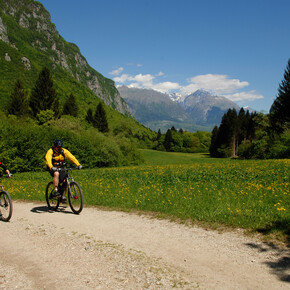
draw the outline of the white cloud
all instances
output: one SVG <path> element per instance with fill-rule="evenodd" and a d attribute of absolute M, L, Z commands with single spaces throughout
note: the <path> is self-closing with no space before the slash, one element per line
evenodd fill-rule
<path fill-rule="evenodd" d="M 178 83 L 170 82 L 164 82 L 160 83 L 154 84 L 152 88 L 158 91 L 165 93 L 169 93 L 173 90 L 177 90 L 180 89 L 180 85 Z"/>
<path fill-rule="evenodd" d="M 245 100 L 249 101 L 253 101 L 259 99 L 263 99 L 264 97 L 263 95 L 259 94 L 254 90 L 252 90 L 248 92 L 241 92 L 233 94 L 223 95 L 227 98 L 235 102 L 245 101 Z"/>
<path fill-rule="evenodd" d="M 163 76 L 165 74 L 163 72 L 159 72 L 156 76 L 158 77 L 159 76 Z"/>
<path fill-rule="evenodd" d="M 123 74 L 119 77 L 117 77 L 113 78 L 114 81 L 118 83 L 123 84 L 127 82 L 130 78 L 131 77 L 127 74 Z"/>
<path fill-rule="evenodd" d="M 219 95 L 222 94 L 228 94 L 232 93 L 249 85 L 249 83 L 245 81 L 241 81 L 237 79 L 231 79 L 226 75 L 221 75 L 208 74 L 204 75 L 200 75 L 193 77 L 189 79 L 189 85 L 184 87 L 182 90 L 184 93 L 188 93 L 192 92 L 197 89 L 202 89 L 210 91 L 215 93 Z"/>
<path fill-rule="evenodd" d="M 137 81 L 139 83 L 152 83 L 152 82 L 155 77 L 149 74 L 143 75 L 144 74 L 139 74 L 134 77 L 131 77 L 131 80 Z"/>
<path fill-rule="evenodd" d="M 249 86 L 249 82 L 245 81 L 241 81 L 238 79 L 232 79 L 226 75 L 210 74 L 202 75 L 198 75 L 193 77 L 188 80 L 189 84 L 185 86 L 181 86 L 178 82 L 157 82 L 156 80 L 159 76 L 163 76 L 165 74 L 162 72 L 158 72 L 155 76 L 150 74 L 138 74 L 134 76 L 126 74 L 122 74 L 122 75 L 114 78 L 115 82 L 121 85 L 126 85 L 130 87 L 152 89 L 165 93 L 171 93 L 172 91 L 180 93 L 185 96 L 195 92 L 195 91 L 199 89 L 203 89 L 219 96 L 224 96 L 231 100 L 236 102 L 251 101 L 264 98 L 265 97 L 253 90 L 246 92 L 241 90 L 246 87 Z"/>
<path fill-rule="evenodd" d="M 119 68 L 109 73 L 111 75 L 118 75 L 125 69 L 123 67 L 119 67 Z"/>

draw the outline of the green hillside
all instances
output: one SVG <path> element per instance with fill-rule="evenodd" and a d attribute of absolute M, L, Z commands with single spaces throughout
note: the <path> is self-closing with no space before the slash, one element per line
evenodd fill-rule
<path fill-rule="evenodd" d="M 136 122 L 130 115 L 125 102 L 120 96 L 112 80 L 106 78 L 94 69 L 90 67 L 77 46 L 64 40 L 57 30 L 55 26 L 50 20 L 50 16 L 41 3 L 31 0 L 0 0 L 0 84 L 1 88 L 0 93 L 0 109 L 4 112 L 9 99 L 9 97 L 13 91 L 16 80 L 21 80 L 29 97 L 40 72 L 46 66 L 51 72 L 52 76 L 59 100 L 62 107 L 71 93 L 75 96 L 79 109 L 79 118 L 83 120 L 89 107 L 94 111 L 97 105 L 101 101 L 110 106 L 105 106 L 109 123 L 112 130 L 118 125 L 126 120 L 127 124 L 136 135 L 139 132 L 143 132 L 141 135 L 147 134 L 152 135 L 153 132 Z"/>

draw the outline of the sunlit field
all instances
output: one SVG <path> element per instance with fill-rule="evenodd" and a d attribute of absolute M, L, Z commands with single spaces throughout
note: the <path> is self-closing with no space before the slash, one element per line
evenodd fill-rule
<path fill-rule="evenodd" d="M 243 228 L 266 233 L 272 233 L 285 239 L 289 230 L 290 176 L 290 160 L 250 160 L 212 159 L 205 155 L 195 154 L 180 154 L 180 162 L 177 162 L 177 155 L 166 153 L 150 158 L 150 152 L 145 151 L 146 164 L 141 166 L 74 171 L 73 175 L 84 191 L 85 205 L 103 206 L 123 210 L 136 210 L 161 213 L 166 217 L 177 218 L 181 220 L 205 222 L 214 225 L 224 225 Z M 29 173 L 15 174 L 13 179 L 2 179 L 1 182 L 10 193 L 13 199 L 38 200 L 45 202 L 44 193 L 46 185 L 51 179 L 47 172 L 40 173 Z M 158 159 L 162 165 L 156 165 Z"/>

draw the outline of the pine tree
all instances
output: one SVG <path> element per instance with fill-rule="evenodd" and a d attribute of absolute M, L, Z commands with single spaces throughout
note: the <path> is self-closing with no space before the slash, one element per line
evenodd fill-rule
<path fill-rule="evenodd" d="M 160 128 L 157 133 L 156 141 L 157 139 L 157 141 L 161 138 L 162 134 Z"/>
<path fill-rule="evenodd" d="M 28 97 L 23 86 L 22 82 L 18 79 L 15 84 L 14 90 L 10 97 L 10 100 L 8 104 L 7 110 L 9 114 L 15 115 L 19 117 L 22 116 L 28 115 L 29 110 L 28 101 Z"/>
<path fill-rule="evenodd" d="M 63 108 L 63 114 L 66 115 L 70 115 L 76 117 L 77 117 L 78 113 L 78 105 L 77 105 L 75 96 L 72 94 L 71 93 L 69 97 L 66 101 Z"/>
<path fill-rule="evenodd" d="M 40 111 L 44 110 L 54 110 L 55 114 L 55 115 L 59 115 L 59 101 L 57 98 L 57 94 L 55 89 L 53 85 L 53 81 L 49 70 L 47 67 L 44 67 L 40 73 L 37 80 L 34 88 L 31 95 L 29 103 L 30 107 L 32 110 L 33 115 L 36 116 Z"/>
<path fill-rule="evenodd" d="M 234 157 L 237 155 L 238 143 L 238 128 L 238 124 L 237 119 L 238 121 L 237 113 L 235 109 L 230 109 L 223 115 L 222 119 L 218 132 L 216 139 L 215 146 L 217 154 L 217 157 L 227 157 L 231 156 Z"/>
<path fill-rule="evenodd" d="M 212 157 L 217 157 L 218 155 L 218 150 L 217 152 L 218 146 L 217 142 L 218 132 L 218 128 L 216 125 L 212 131 L 211 140 L 210 148 L 209 149 L 211 158 Z"/>
<path fill-rule="evenodd" d="M 172 146 L 173 138 L 172 139 L 172 134 L 170 129 L 168 129 L 165 135 L 164 144 L 163 144 L 165 149 L 169 152 Z"/>
<path fill-rule="evenodd" d="M 270 111 L 270 119 L 272 126 L 274 130 L 282 132 L 285 126 L 289 128 L 290 126 L 290 60 L 289 58 L 287 66 L 284 73 L 284 78 L 280 84 L 278 90 L 278 95 L 272 105 Z"/>
<path fill-rule="evenodd" d="M 93 124 L 94 122 L 93 112 L 91 108 L 90 107 L 87 111 L 87 114 L 85 120 L 86 118 L 86 120 L 89 124 Z"/>
<path fill-rule="evenodd" d="M 109 131 L 109 127 L 108 124 L 105 110 L 102 104 L 102 102 L 100 102 L 97 107 L 96 110 L 93 121 L 94 128 L 95 126 L 100 132 L 105 133 Z"/>

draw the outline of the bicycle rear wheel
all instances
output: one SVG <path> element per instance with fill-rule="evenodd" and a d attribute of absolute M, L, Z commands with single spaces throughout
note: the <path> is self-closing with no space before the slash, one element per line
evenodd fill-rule
<path fill-rule="evenodd" d="M 73 181 L 71 181 L 69 186 L 68 189 L 68 196 L 69 204 L 72 210 L 75 214 L 79 214 L 82 211 L 83 207 L 83 197 L 82 190 L 80 186 L 77 182 Z"/>
<path fill-rule="evenodd" d="M 47 205 L 50 210 L 57 210 L 59 206 L 60 202 L 60 198 L 54 196 L 54 187 L 53 182 L 49 182 L 47 185 L 46 190 L 46 194 L 45 194 Z"/>
<path fill-rule="evenodd" d="M 5 221 L 3 222 L 8 222 L 10 219 L 12 215 L 13 208 L 12 204 L 12 200 L 9 193 L 5 191 L 1 191 L 0 194 L 0 220 Z"/>

